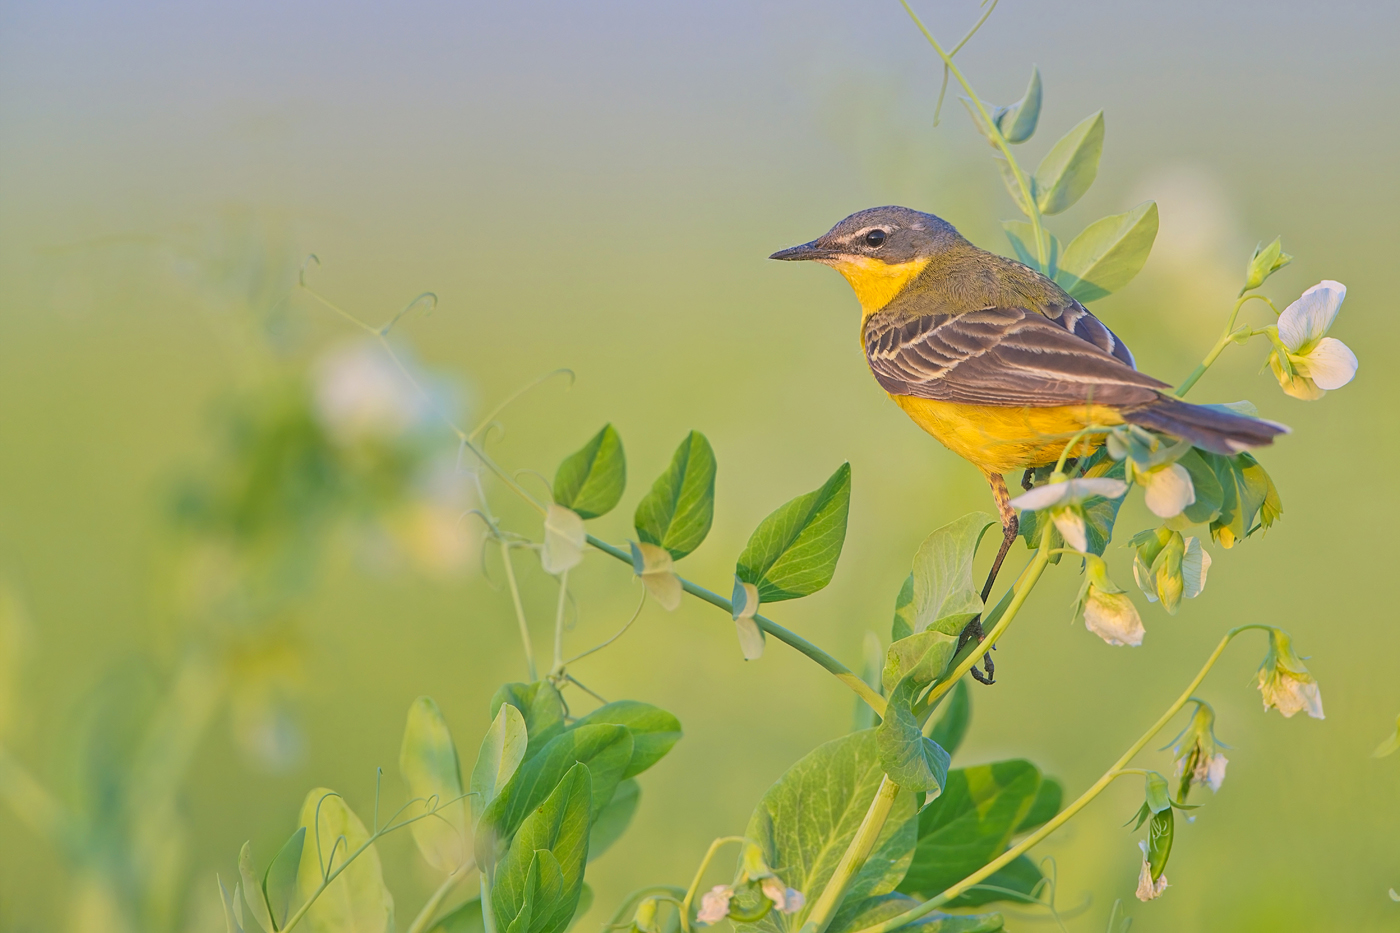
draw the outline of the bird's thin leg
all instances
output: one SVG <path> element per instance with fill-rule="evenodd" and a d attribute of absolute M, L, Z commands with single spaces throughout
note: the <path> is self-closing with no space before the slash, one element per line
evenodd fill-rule
<path fill-rule="evenodd" d="M 999 474 L 989 472 L 988 477 L 1001 519 L 1004 534 L 1002 543 L 981 594 L 982 602 L 986 603 L 1003 562 L 1019 532 L 1019 522 L 1014 509 L 1010 505 L 1010 496 L 1003 477 Z M 963 646 L 974 639 L 980 642 L 984 636 L 979 615 L 969 622 L 960 635 L 957 650 L 961 650 Z M 977 681 L 989 685 L 994 682 L 995 665 L 989 653 L 983 656 L 985 675 L 974 666 L 970 672 Z"/>
<path fill-rule="evenodd" d="M 1024 472 L 1021 482 L 1021 487 L 1026 491 L 1030 491 L 1034 486 L 1034 469 L 1027 468 Z"/>

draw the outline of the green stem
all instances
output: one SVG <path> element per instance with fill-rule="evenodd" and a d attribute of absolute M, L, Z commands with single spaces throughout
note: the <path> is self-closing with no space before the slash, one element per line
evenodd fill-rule
<path fill-rule="evenodd" d="M 567 593 L 568 569 L 559 574 L 559 594 L 557 602 L 554 641 L 554 660 L 553 671 L 560 671 L 563 666 L 563 647 L 564 623 Z"/>
<path fill-rule="evenodd" d="M 1238 315 L 1243 305 L 1251 299 L 1263 300 L 1273 308 L 1273 303 L 1267 297 L 1257 294 L 1249 294 L 1241 297 L 1236 300 L 1221 336 L 1203 360 L 1177 389 L 1174 394 L 1178 397 L 1183 397 L 1199 380 L 1235 338 L 1241 334 L 1235 326 Z"/>
<path fill-rule="evenodd" d="M 834 676 L 859 696 L 879 714 L 883 715 L 885 708 L 885 699 L 856 674 L 836 659 L 812 643 L 761 615 L 756 615 L 755 620 L 760 629 L 810 658 Z M 678 578 L 686 592 L 733 615 L 733 607 L 730 601 L 684 578 Z M 630 566 L 633 562 L 630 554 L 589 534 L 586 539 L 593 547 Z"/>
<path fill-rule="evenodd" d="M 441 903 L 456 885 L 462 880 L 472 863 L 468 862 L 453 871 L 433 893 L 407 929 L 405 933 L 423 933 L 428 927 L 435 916 Z"/>
<path fill-rule="evenodd" d="M 1123 769 L 1186 704 L 1235 636 L 1248 629 L 1269 629 L 1269 626 L 1252 624 L 1237 627 L 1227 632 L 1198 673 L 1179 697 L 1145 733 L 1081 796 L 1035 832 L 997 858 L 933 898 L 903 913 L 881 923 L 862 929 L 856 933 L 889 933 L 916 921 L 949 902 L 1001 869 L 1047 837 L 1091 802 L 1114 780 L 1125 773 Z"/>
<path fill-rule="evenodd" d="M 824 933 L 849 889 L 856 875 L 865 865 L 886 822 L 901 787 L 884 775 L 867 812 L 829 881 L 801 928 L 800 933 Z"/>
<path fill-rule="evenodd" d="M 488 871 L 482 870 L 480 874 L 480 902 L 482 914 L 484 933 L 496 933 L 496 924 L 491 899 L 491 883 Z"/>
<path fill-rule="evenodd" d="M 680 923 L 684 933 L 690 933 L 690 914 L 694 899 L 703 880 L 704 873 L 720 848 L 724 845 L 730 843 L 744 843 L 748 841 L 744 836 L 726 836 L 714 840 L 711 844 L 697 870 L 690 886 L 685 893 L 680 905 Z"/>
<path fill-rule="evenodd" d="M 498 538 L 508 584 L 512 598 L 526 660 L 530 682 L 535 682 L 538 678 L 531 638 L 518 585 L 514 573 L 509 543 L 503 538 Z"/>
<path fill-rule="evenodd" d="M 978 112 L 994 144 L 1002 153 L 1012 171 L 1024 203 L 1023 211 L 1028 215 L 1032 225 L 1040 271 L 1049 275 L 1049 257 L 1040 212 L 1032 192 L 1030 184 L 1014 155 L 1008 142 L 996 126 L 982 101 L 955 63 L 951 54 L 945 51 L 910 6 L 907 0 L 900 0 L 907 13 L 942 60 L 946 68 L 956 77 Z"/>
<path fill-rule="evenodd" d="M 1044 531 L 1036 553 L 1014 586 L 1011 602 L 984 637 L 952 672 L 932 689 L 922 703 L 930 708 L 959 681 L 996 643 L 1015 618 L 1043 573 L 1050 560 L 1049 534 Z M 1050 525 L 1046 523 L 1047 532 Z"/>

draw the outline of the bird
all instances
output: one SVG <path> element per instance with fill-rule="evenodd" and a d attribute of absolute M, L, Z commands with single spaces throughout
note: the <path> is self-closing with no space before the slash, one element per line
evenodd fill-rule
<path fill-rule="evenodd" d="M 867 363 L 879 386 L 922 429 L 983 473 L 991 488 L 1003 529 L 1003 541 L 982 592 L 984 604 L 1020 527 L 1004 476 L 1056 463 L 1075 434 L 1087 426 L 1137 425 L 1225 456 L 1270 444 L 1285 426 L 1179 400 L 1169 384 L 1137 370 L 1132 352 L 1109 328 L 1049 277 L 1021 262 L 976 247 L 939 216 L 899 206 L 885 206 L 854 212 L 815 240 L 773 253 L 769 259 L 816 262 L 837 269 L 851 286 L 861 307 L 861 340 Z M 1104 443 L 1100 434 L 1084 438 L 1075 451 Z M 981 640 L 976 618 L 968 629 Z"/>

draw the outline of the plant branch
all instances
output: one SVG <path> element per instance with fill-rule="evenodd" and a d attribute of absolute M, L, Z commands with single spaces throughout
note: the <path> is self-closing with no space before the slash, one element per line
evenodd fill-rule
<path fill-rule="evenodd" d="M 1220 337 L 1201 363 L 1190 373 L 1186 379 L 1174 392 L 1177 397 L 1183 397 L 1199 380 L 1230 344 L 1240 337 L 1253 337 L 1256 332 L 1245 326 L 1236 329 L 1235 324 L 1242 306 L 1251 299 L 1263 300 L 1278 313 L 1271 300 L 1261 294 L 1251 293 L 1237 299 Z"/>
<path fill-rule="evenodd" d="M 755 615 L 755 621 L 760 629 L 810 658 L 834 676 L 858 695 L 879 714 L 883 715 L 885 708 L 885 700 L 856 674 L 835 658 L 807 640 L 761 615 Z M 731 601 L 684 578 L 678 577 L 684 590 L 694 596 L 732 614 L 733 610 Z M 634 563 L 630 554 L 589 534 L 587 542 L 597 549 L 630 566 Z"/>
<path fill-rule="evenodd" d="M 849 889 L 857 873 L 864 867 L 887 820 L 900 788 L 888 775 L 884 775 L 867 812 L 831 877 L 801 928 L 800 933 L 824 933 Z"/>
<path fill-rule="evenodd" d="M 405 933 L 423 933 L 429 926 L 442 902 L 455 886 L 465 877 L 473 862 L 470 860 L 452 871 L 433 893 L 407 929 Z"/>
<path fill-rule="evenodd" d="M 1001 152 L 1013 174 L 1024 203 L 1023 210 L 1029 218 L 1032 225 L 1040 271 L 1049 275 L 1049 259 L 1042 220 L 1030 183 L 1015 157 L 1009 143 L 993 121 L 985 105 L 955 63 L 952 54 L 945 51 L 906 0 L 900 0 L 901 4 L 926 39 L 943 61 L 945 67 L 958 80 L 982 119 L 983 124 L 993 143 Z"/>
<path fill-rule="evenodd" d="M 539 680 L 532 646 L 532 642 L 519 589 L 513 569 L 510 545 L 503 536 L 498 538 L 508 584 L 511 594 L 527 664 L 530 682 Z"/>
<path fill-rule="evenodd" d="M 1144 734 L 1140 736 L 1098 780 L 1077 799 L 1039 829 L 995 859 L 938 895 L 895 917 L 857 932 L 862 933 L 890 933 L 916 921 L 949 902 L 1011 862 L 1051 834 L 1091 802 L 1114 780 L 1125 773 L 1126 766 L 1188 702 L 1235 636 L 1249 629 L 1269 629 L 1263 625 L 1251 624 L 1234 628 L 1227 632 L 1200 670 L 1182 693 Z"/>

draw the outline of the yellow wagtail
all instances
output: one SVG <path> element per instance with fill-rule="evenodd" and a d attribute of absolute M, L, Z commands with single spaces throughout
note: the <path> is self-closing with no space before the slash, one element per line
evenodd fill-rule
<path fill-rule="evenodd" d="M 836 268 L 853 288 L 862 308 L 862 344 L 876 381 L 918 426 L 986 474 L 1005 530 L 1004 539 L 982 594 L 984 602 L 1019 527 L 1003 474 L 1056 463 L 1072 436 L 1083 427 L 1134 424 L 1190 442 L 1202 449 L 1228 455 L 1270 443 L 1283 426 L 1177 400 L 1168 384 L 1137 371 L 1130 351 L 1107 327 L 1052 280 L 1025 265 L 975 247 L 943 219 L 906 208 L 891 206 L 856 212 L 813 241 L 774 253 L 771 259 L 815 261 Z M 1083 443 L 1101 445 L 1103 437 L 1097 434 Z"/>

